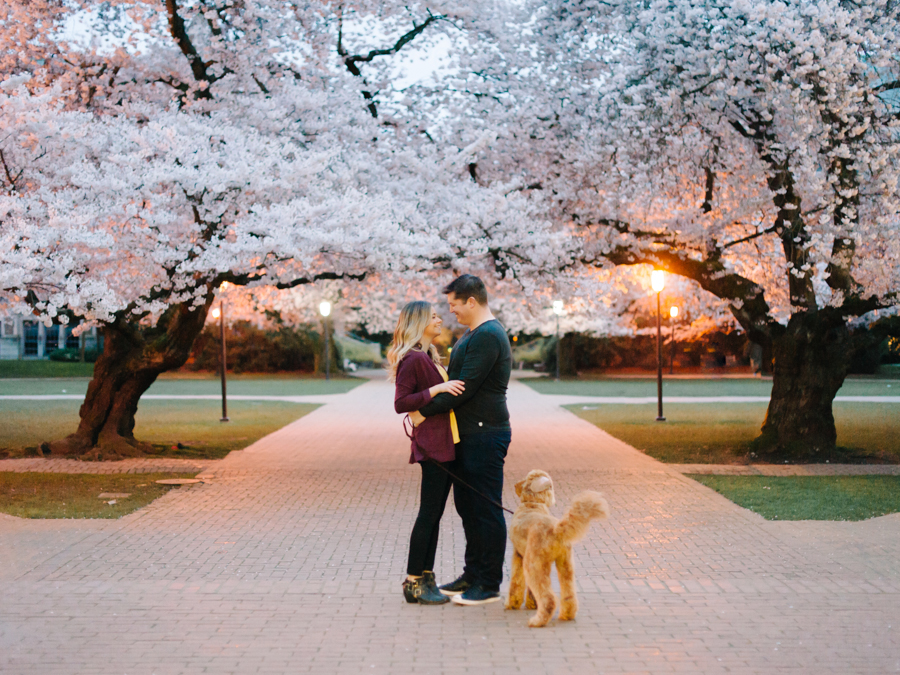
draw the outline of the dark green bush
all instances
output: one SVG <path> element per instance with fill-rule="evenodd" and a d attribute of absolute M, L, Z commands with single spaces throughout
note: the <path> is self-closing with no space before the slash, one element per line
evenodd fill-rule
<path fill-rule="evenodd" d="M 247 321 L 239 321 L 226 328 L 227 367 L 229 371 L 237 373 L 248 372 L 313 372 L 322 369 L 319 363 L 323 352 L 322 336 L 310 326 L 295 328 L 283 326 L 276 330 L 264 330 Z M 220 330 L 218 326 L 207 326 L 195 342 L 191 356 L 185 369 L 196 371 L 215 371 L 219 368 L 220 352 Z M 332 373 L 341 370 L 341 361 L 334 340 L 330 340 L 332 355 L 331 362 Z"/>
<path fill-rule="evenodd" d="M 656 368 L 656 335 L 596 337 L 578 333 L 567 333 L 561 337 L 561 375 L 573 376 L 580 371 L 594 370 L 635 368 L 651 370 Z M 676 333 L 676 361 L 680 367 L 703 367 L 711 369 L 725 365 L 727 356 L 734 356 L 738 362 L 745 365 L 750 362 L 745 353 L 747 340 L 743 334 L 735 332 L 716 332 L 690 342 L 678 340 Z M 540 343 L 540 354 L 544 371 L 554 373 L 556 368 L 556 337 L 552 336 Z M 663 333 L 663 362 L 667 367 L 671 356 L 671 328 L 666 326 Z"/>
<path fill-rule="evenodd" d="M 48 357 L 51 361 L 64 362 L 77 362 L 81 361 L 80 350 L 76 348 L 66 348 L 62 349 L 57 349 L 51 352 Z M 92 363 L 96 362 L 99 355 L 98 350 L 85 350 L 85 362 Z"/>

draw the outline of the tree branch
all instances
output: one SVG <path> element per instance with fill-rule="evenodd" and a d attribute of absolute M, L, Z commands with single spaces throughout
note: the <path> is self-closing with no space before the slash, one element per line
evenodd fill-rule
<path fill-rule="evenodd" d="M 10 185 L 9 194 L 15 193 L 18 189 L 16 182 L 22 175 L 23 170 L 21 170 L 14 176 L 12 175 L 4 154 L 2 150 L 0 150 L 0 161 L 2 163 L 6 178 Z"/>
<path fill-rule="evenodd" d="M 365 82 L 358 64 L 372 62 L 376 57 L 392 55 L 396 53 L 420 34 L 432 23 L 446 18 L 442 15 L 434 15 L 428 12 L 428 18 L 421 24 L 413 24 L 413 29 L 404 34 L 389 48 L 371 50 L 366 54 L 350 55 L 343 45 L 343 15 L 341 7 L 338 19 L 338 33 L 337 50 L 349 72 L 356 77 L 360 77 Z M 373 118 L 378 118 L 377 107 L 375 101 L 375 94 L 368 90 L 362 90 L 363 98 L 368 102 L 367 106 Z"/>
<path fill-rule="evenodd" d="M 345 273 L 325 272 L 306 277 L 299 277 L 287 282 L 280 282 L 274 285 L 275 288 L 282 290 L 288 289 L 325 280 L 348 280 L 361 281 L 365 279 L 368 273 L 364 272 L 357 274 Z M 226 281 L 235 285 L 244 286 L 254 282 L 259 281 L 265 278 L 265 274 L 259 273 L 250 273 L 238 275 L 229 272 L 225 274 L 221 275 L 217 278 L 217 285 L 221 285 L 221 283 Z"/>
<path fill-rule="evenodd" d="M 206 66 L 189 37 L 184 21 L 178 12 L 177 0 L 166 0 L 166 7 L 168 14 L 168 21 L 171 35 L 183 54 L 187 59 L 195 80 L 199 83 L 205 82 L 210 85 L 217 79 L 209 73 Z M 208 86 L 197 90 L 196 98 L 213 99 Z"/>
<path fill-rule="evenodd" d="M 729 242 L 720 246 L 723 250 L 730 247 L 753 240 L 761 236 L 768 234 L 776 233 L 778 229 L 777 224 L 770 227 L 734 241 Z"/>
<path fill-rule="evenodd" d="M 733 272 L 729 272 L 718 258 L 712 258 L 697 260 L 690 257 L 687 251 L 672 248 L 660 249 L 620 246 L 600 256 L 617 265 L 649 264 L 666 271 L 695 281 L 705 290 L 728 303 L 731 312 L 753 341 L 762 344 L 767 344 L 783 330 L 782 326 L 775 320 L 765 299 L 763 288 L 751 280 Z M 581 259 L 584 264 L 597 265 L 597 260 Z"/>

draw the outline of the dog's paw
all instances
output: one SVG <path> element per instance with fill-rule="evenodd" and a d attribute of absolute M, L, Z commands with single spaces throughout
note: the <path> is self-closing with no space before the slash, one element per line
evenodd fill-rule
<path fill-rule="evenodd" d="M 529 610 L 537 610 L 537 604 L 534 596 L 529 593 L 525 601 L 525 608 Z"/>
<path fill-rule="evenodd" d="M 536 615 L 531 618 L 528 622 L 528 626 L 533 628 L 536 627 L 544 627 L 548 622 L 550 618 L 544 619 Z"/>
<path fill-rule="evenodd" d="M 578 601 L 573 597 L 568 597 L 562 601 L 559 614 L 559 620 L 564 621 L 569 621 L 574 620 L 578 610 Z"/>

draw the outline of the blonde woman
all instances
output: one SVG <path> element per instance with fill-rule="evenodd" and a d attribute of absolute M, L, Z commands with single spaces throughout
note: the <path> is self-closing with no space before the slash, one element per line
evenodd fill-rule
<path fill-rule="evenodd" d="M 447 603 L 450 599 L 438 590 L 433 570 L 438 539 L 440 522 L 451 486 L 450 476 L 439 465 L 455 459 L 454 443 L 459 440 L 454 413 L 450 412 L 429 417 L 412 430 L 410 463 L 419 463 L 422 473 L 419 511 L 411 536 L 406 580 L 402 583 L 406 602 L 430 605 Z M 461 380 L 448 381 L 433 340 L 441 333 L 442 321 L 429 302 L 415 301 L 407 304 L 402 309 L 388 354 L 389 381 L 395 381 L 395 409 L 397 413 L 410 413 L 430 402 L 439 392 L 456 396 L 463 392 L 464 386 Z"/>

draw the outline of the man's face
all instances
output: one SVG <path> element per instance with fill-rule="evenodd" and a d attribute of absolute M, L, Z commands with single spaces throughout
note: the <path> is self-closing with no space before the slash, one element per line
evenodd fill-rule
<path fill-rule="evenodd" d="M 472 317 L 472 312 L 474 308 L 474 297 L 464 301 L 456 297 L 454 293 L 449 293 L 448 296 L 449 311 L 454 315 L 460 324 L 468 326 Z"/>

